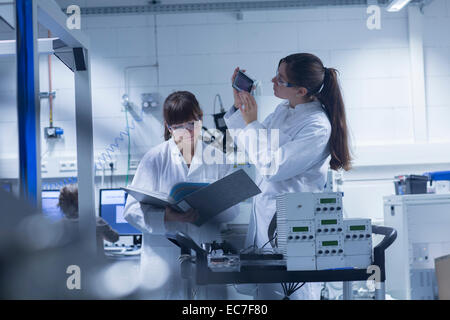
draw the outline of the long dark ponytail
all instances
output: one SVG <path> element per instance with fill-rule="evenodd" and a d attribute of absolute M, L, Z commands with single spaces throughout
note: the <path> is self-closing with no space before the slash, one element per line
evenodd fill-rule
<path fill-rule="evenodd" d="M 287 64 L 287 76 L 289 81 L 297 86 L 306 88 L 308 90 L 307 97 L 315 97 L 321 102 L 325 109 L 331 124 L 332 130 L 329 144 L 331 156 L 330 165 L 331 169 L 336 170 L 343 169 L 347 171 L 351 169 L 351 158 L 349 144 L 349 140 L 344 101 L 341 92 L 338 80 L 338 71 L 333 68 L 325 68 L 322 62 L 317 56 L 306 53 L 297 53 L 280 60 L 280 64 L 284 62 Z"/>

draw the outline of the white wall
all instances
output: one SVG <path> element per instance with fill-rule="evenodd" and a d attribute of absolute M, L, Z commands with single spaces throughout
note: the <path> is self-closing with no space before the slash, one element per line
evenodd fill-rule
<path fill-rule="evenodd" d="M 274 75 L 279 58 L 295 52 L 311 52 L 318 55 L 327 67 L 336 67 L 341 73 L 341 81 L 355 149 L 357 171 L 345 174 L 346 180 L 390 178 L 395 174 L 427 171 L 446 167 L 442 163 L 448 163 L 443 150 L 450 145 L 450 87 L 450 2 L 445 0 L 435 0 L 430 6 L 425 8 L 424 25 L 425 66 L 429 141 L 425 144 L 415 144 L 413 120 L 407 10 L 387 14 L 383 9 L 381 30 L 369 31 L 366 26 L 366 7 L 336 7 L 282 11 L 265 11 L 245 12 L 243 21 L 238 21 L 233 13 L 166 14 L 156 16 L 160 84 L 158 89 L 156 70 L 151 68 L 131 71 L 131 100 L 140 105 L 140 94 L 146 92 L 159 92 L 164 99 L 173 90 L 189 90 L 196 94 L 205 113 L 205 124 L 212 128 L 213 99 L 220 92 L 226 107 L 232 104 L 230 77 L 235 66 L 245 67 L 250 75 L 263 81 L 263 94 L 272 95 L 270 78 Z M 82 28 L 91 40 L 95 152 L 99 153 L 115 140 L 125 127 L 125 117 L 120 99 L 124 91 L 124 69 L 129 66 L 154 64 L 156 60 L 154 15 L 110 15 L 106 16 L 82 16 Z M 43 140 L 42 149 L 48 162 L 59 157 L 75 157 L 74 99 L 72 74 L 54 57 L 54 86 L 57 92 L 55 107 L 55 125 L 65 128 L 64 139 L 49 145 Z M 14 88 L 14 68 L 10 61 L 0 58 L 0 143 L 0 158 L 17 154 L 17 141 L 12 131 L 15 127 Z M 139 159 L 146 150 L 162 141 L 161 109 L 144 115 L 144 121 L 136 124 L 136 129 L 132 131 L 132 159 Z M 393 192 L 392 181 L 384 182 L 362 182 L 371 191 L 372 203 L 378 203 L 378 207 L 371 206 L 368 216 L 380 217 L 381 195 Z M 361 190 L 361 182 L 352 181 L 346 185 L 348 198 L 358 199 L 356 190 Z M 41 90 L 47 91 L 47 75 L 45 58 L 41 58 Z M 349 199 L 350 215 L 357 216 L 364 204 L 360 201 Z M 43 100 L 41 113 L 43 125 L 47 126 L 48 104 Z M 119 160 L 127 153 L 126 139 L 120 142 Z M 119 161 L 119 169 L 124 167 L 124 161 Z M 380 165 L 384 165 L 376 170 L 371 169 Z"/>
<path fill-rule="evenodd" d="M 450 1 L 440 0 L 442 1 L 435 1 L 425 12 L 424 45 L 425 54 L 426 88 L 428 113 L 429 135 L 431 141 L 441 141 L 450 139 L 450 127 L 448 119 L 450 119 L 450 36 L 449 32 L 450 28 Z"/>

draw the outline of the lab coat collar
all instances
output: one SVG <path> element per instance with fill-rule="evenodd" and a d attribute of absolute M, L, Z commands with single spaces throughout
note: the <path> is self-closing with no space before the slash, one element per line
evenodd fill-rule
<path fill-rule="evenodd" d="M 284 106 L 289 110 L 292 112 L 298 113 L 299 112 L 304 112 L 310 109 L 315 108 L 322 108 L 322 106 L 321 102 L 317 100 L 310 102 L 296 105 L 294 108 L 291 108 L 288 100 L 285 100 L 284 102 Z"/>
<path fill-rule="evenodd" d="M 204 142 L 199 138 L 198 142 L 197 140 L 197 145 L 195 149 L 194 155 L 189 168 L 188 168 L 184 158 L 176 144 L 172 136 L 169 140 L 169 144 L 170 150 L 173 156 L 178 158 L 188 171 L 188 175 L 192 173 L 195 169 L 201 166 L 202 162 L 202 158 L 203 150 L 205 147 Z"/>

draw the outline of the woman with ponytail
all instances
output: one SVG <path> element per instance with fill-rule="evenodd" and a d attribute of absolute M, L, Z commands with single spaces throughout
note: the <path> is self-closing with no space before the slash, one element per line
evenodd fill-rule
<path fill-rule="evenodd" d="M 276 196 L 284 193 L 301 192 L 320 192 L 324 189 L 328 168 L 350 170 L 351 160 L 344 104 L 337 77 L 337 70 L 325 67 L 320 59 L 314 55 L 305 53 L 290 55 L 280 60 L 276 74 L 272 81 L 275 96 L 284 100 L 261 124 L 257 119 L 257 104 L 253 96 L 247 92 L 239 92 L 234 88 L 234 105 L 224 117 L 229 129 L 239 129 L 233 136 L 238 147 L 245 150 L 250 160 L 255 166 L 258 174 L 256 182 L 262 191 L 254 200 L 247 239 L 247 245 L 259 248 L 266 246 L 276 237 Z M 281 289 L 279 285 L 259 285 L 254 294 L 256 299 L 276 299 L 283 298 L 275 293 Z M 317 285 L 306 284 L 292 296 L 297 299 L 319 299 L 320 291 Z M 231 80 L 234 81 L 239 69 L 237 67 Z M 272 140 L 278 138 L 275 144 L 267 138 L 268 133 Z M 273 130 L 278 130 L 278 136 Z"/>

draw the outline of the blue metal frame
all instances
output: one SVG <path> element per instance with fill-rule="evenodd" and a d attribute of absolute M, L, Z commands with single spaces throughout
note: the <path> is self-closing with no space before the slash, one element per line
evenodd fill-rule
<path fill-rule="evenodd" d="M 19 163 L 20 195 L 37 207 L 38 203 L 37 191 L 38 185 L 37 151 L 38 149 L 36 136 L 37 132 L 36 109 L 37 107 L 35 98 L 36 94 L 35 81 L 34 23 L 33 18 L 33 0 L 16 0 L 17 59 L 17 74 L 18 118 L 19 144 Z"/>

